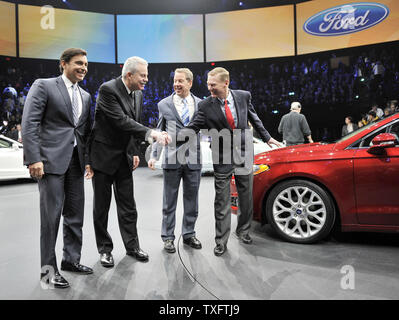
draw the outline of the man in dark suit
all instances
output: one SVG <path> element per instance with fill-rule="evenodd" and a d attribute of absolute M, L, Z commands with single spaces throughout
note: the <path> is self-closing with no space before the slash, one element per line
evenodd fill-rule
<path fill-rule="evenodd" d="M 113 243 L 107 230 L 108 216 L 112 194 L 111 189 L 113 185 L 117 209 L 119 227 L 127 254 L 141 261 L 148 261 L 148 255 L 140 248 L 137 230 L 137 212 L 133 192 L 133 183 L 132 172 L 139 164 L 139 152 L 135 139 L 155 139 L 164 145 L 167 140 L 167 134 L 152 130 L 139 123 L 142 110 L 142 91 L 148 80 L 148 64 L 144 59 L 137 57 L 132 57 L 127 59 L 123 67 L 121 77 L 109 81 L 101 85 L 97 99 L 94 122 L 89 144 L 90 159 L 94 174 L 92 182 L 94 191 L 94 206 L 93 214 L 96 239 L 101 264 L 105 267 L 114 267 L 114 260 L 112 255 Z"/>
<path fill-rule="evenodd" d="M 60 269 L 85 274 L 93 273 L 92 269 L 80 264 L 82 241 L 82 231 L 84 211 L 84 184 L 83 175 L 86 170 L 85 178 L 91 178 L 93 173 L 89 164 L 85 148 L 87 138 L 90 132 L 90 95 L 78 86 L 78 82 L 83 80 L 87 72 L 87 52 L 81 49 L 71 48 L 64 51 L 60 59 L 60 68 L 62 75 L 56 78 L 36 80 L 29 91 L 25 104 L 22 121 L 22 135 L 24 143 L 24 164 L 28 165 L 31 176 L 38 179 L 40 198 L 41 236 L 41 249 L 42 283 L 59 288 L 69 287 L 69 283 L 60 275 L 57 266 L 55 250 L 56 241 L 61 214 L 63 215 L 63 229 L 64 239 L 63 258 Z"/>
<path fill-rule="evenodd" d="M 197 135 L 194 147 L 187 150 L 184 141 L 178 141 L 165 147 L 162 162 L 164 186 L 163 193 L 163 214 L 161 238 L 164 242 L 164 249 L 168 252 L 173 254 L 176 250 L 174 244 L 175 234 L 174 236 L 176 210 L 180 181 L 183 180 L 183 205 L 184 209 L 182 229 L 183 243 L 197 249 L 202 249 L 201 242 L 196 238 L 195 225 L 198 215 L 198 192 L 201 175 L 201 164 L 200 159 L 201 153 L 199 136 Z M 174 88 L 175 92 L 158 103 L 159 114 L 158 129 L 163 131 L 167 131 L 171 136 L 176 136 L 181 129 L 185 127 L 198 109 L 198 104 L 201 100 L 190 92 L 193 81 L 193 74 L 188 68 L 179 68 L 175 70 L 174 79 Z M 152 154 L 147 166 L 154 170 L 154 165 L 161 152 L 162 148 L 158 148 L 158 144 L 154 143 L 152 147 Z M 190 150 L 193 154 L 190 157 Z M 183 153 L 181 158 L 179 153 Z"/>
<path fill-rule="evenodd" d="M 229 73 L 225 68 L 217 67 L 209 72 L 207 83 L 211 96 L 199 103 L 197 112 L 188 126 L 181 133 L 187 134 L 186 129 L 193 129 L 196 133 L 201 129 L 212 129 L 209 133 L 212 138 L 212 154 L 214 166 L 215 186 L 215 200 L 214 205 L 216 234 L 215 238 L 216 246 L 213 253 L 218 257 L 226 251 L 231 225 L 230 192 L 230 180 L 234 172 L 237 187 L 240 211 L 237 218 L 236 234 L 242 242 L 248 244 L 252 243 L 252 239 L 249 234 L 250 226 L 253 214 L 253 199 L 252 195 L 253 181 L 253 143 L 252 132 L 249 128 L 248 120 L 259 134 L 262 140 L 271 145 L 281 146 L 267 131 L 258 117 L 251 102 L 251 94 L 247 91 L 229 89 Z"/>

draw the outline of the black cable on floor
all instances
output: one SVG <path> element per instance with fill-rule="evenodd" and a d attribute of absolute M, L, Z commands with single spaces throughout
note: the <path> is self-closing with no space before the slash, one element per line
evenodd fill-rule
<path fill-rule="evenodd" d="M 216 296 L 203 285 L 200 283 L 188 269 L 184 263 L 184 262 L 181 256 L 180 251 L 180 241 L 182 237 L 182 235 L 180 234 L 177 245 L 177 249 L 179 258 L 181 263 L 186 271 L 192 278 L 197 283 L 206 291 L 216 299 L 218 300 L 222 300 Z"/>

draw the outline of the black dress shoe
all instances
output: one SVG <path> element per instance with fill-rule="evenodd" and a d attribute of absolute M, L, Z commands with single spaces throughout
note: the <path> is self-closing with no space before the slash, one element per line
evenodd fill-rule
<path fill-rule="evenodd" d="M 250 234 L 240 234 L 242 235 L 238 235 L 238 237 L 243 243 L 247 244 L 251 244 L 253 242 L 252 238 L 248 235 Z"/>
<path fill-rule="evenodd" d="M 82 274 L 92 274 L 93 272 L 94 271 L 90 268 L 86 266 L 82 265 L 78 263 L 73 263 L 63 260 L 61 263 L 61 270 L 66 271 L 74 272 Z"/>
<path fill-rule="evenodd" d="M 227 251 L 227 246 L 223 244 L 217 244 L 217 245 L 214 249 L 214 253 L 216 256 L 220 256 L 225 253 L 226 249 Z"/>
<path fill-rule="evenodd" d="M 190 246 L 191 247 L 197 249 L 201 249 L 202 247 L 201 242 L 194 236 L 186 239 L 183 239 L 183 243 Z"/>
<path fill-rule="evenodd" d="M 56 288 L 62 288 L 60 289 L 67 288 L 70 286 L 67 280 L 61 276 L 59 272 L 57 270 L 51 277 L 47 278 L 46 277 L 47 274 L 41 274 L 41 280 L 44 284 L 45 285 Z"/>
<path fill-rule="evenodd" d="M 173 240 L 169 239 L 164 241 L 164 247 L 165 251 L 169 252 L 167 253 L 172 253 L 176 252 L 175 246 L 174 245 Z"/>
<path fill-rule="evenodd" d="M 134 249 L 131 251 L 126 252 L 126 254 L 135 258 L 140 261 L 148 261 L 149 259 L 149 258 L 148 254 L 143 251 L 139 248 L 135 249 Z"/>
<path fill-rule="evenodd" d="M 110 268 L 114 266 L 114 261 L 113 257 L 111 253 L 101 253 L 100 256 L 100 261 L 101 265 L 107 268 Z"/>

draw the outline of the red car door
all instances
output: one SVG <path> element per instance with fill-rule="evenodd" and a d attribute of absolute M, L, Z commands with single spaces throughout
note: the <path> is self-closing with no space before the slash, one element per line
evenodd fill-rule
<path fill-rule="evenodd" d="M 391 147 L 385 149 L 387 153 L 382 156 L 373 155 L 367 152 L 370 139 L 367 144 L 357 150 L 355 154 L 354 163 L 354 187 L 356 199 L 358 220 L 360 224 L 375 225 L 399 225 L 399 145 Z M 373 137 L 382 132 L 394 132 L 399 129 L 399 121 L 393 125 L 373 134 Z"/>

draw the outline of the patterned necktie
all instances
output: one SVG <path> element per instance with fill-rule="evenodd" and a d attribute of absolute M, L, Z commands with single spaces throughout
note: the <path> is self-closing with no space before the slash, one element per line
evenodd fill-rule
<path fill-rule="evenodd" d="M 227 98 L 224 102 L 225 111 L 228 124 L 229 124 L 232 129 L 235 129 L 234 119 L 230 109 L 228 105 L 228 103 Z"/>
<path fill-rule="evenodd" d="M 182 115 L 181 114 L 182 121 L 184 125 L 184 126 L 188 125 L 189 121 L 189 109 L 187 104 L 187 100 L 185 99 L 182 100 L 183 104 Z"/>
<path fill-rule="evenodd" d="M 72 106 L 74 125 L 76 126 L 78 122 L 79 117 L 79 113 L 78 94 L 78 86 L 79 85 L 75 84 L 73 85 L 72 86 Z"/>

